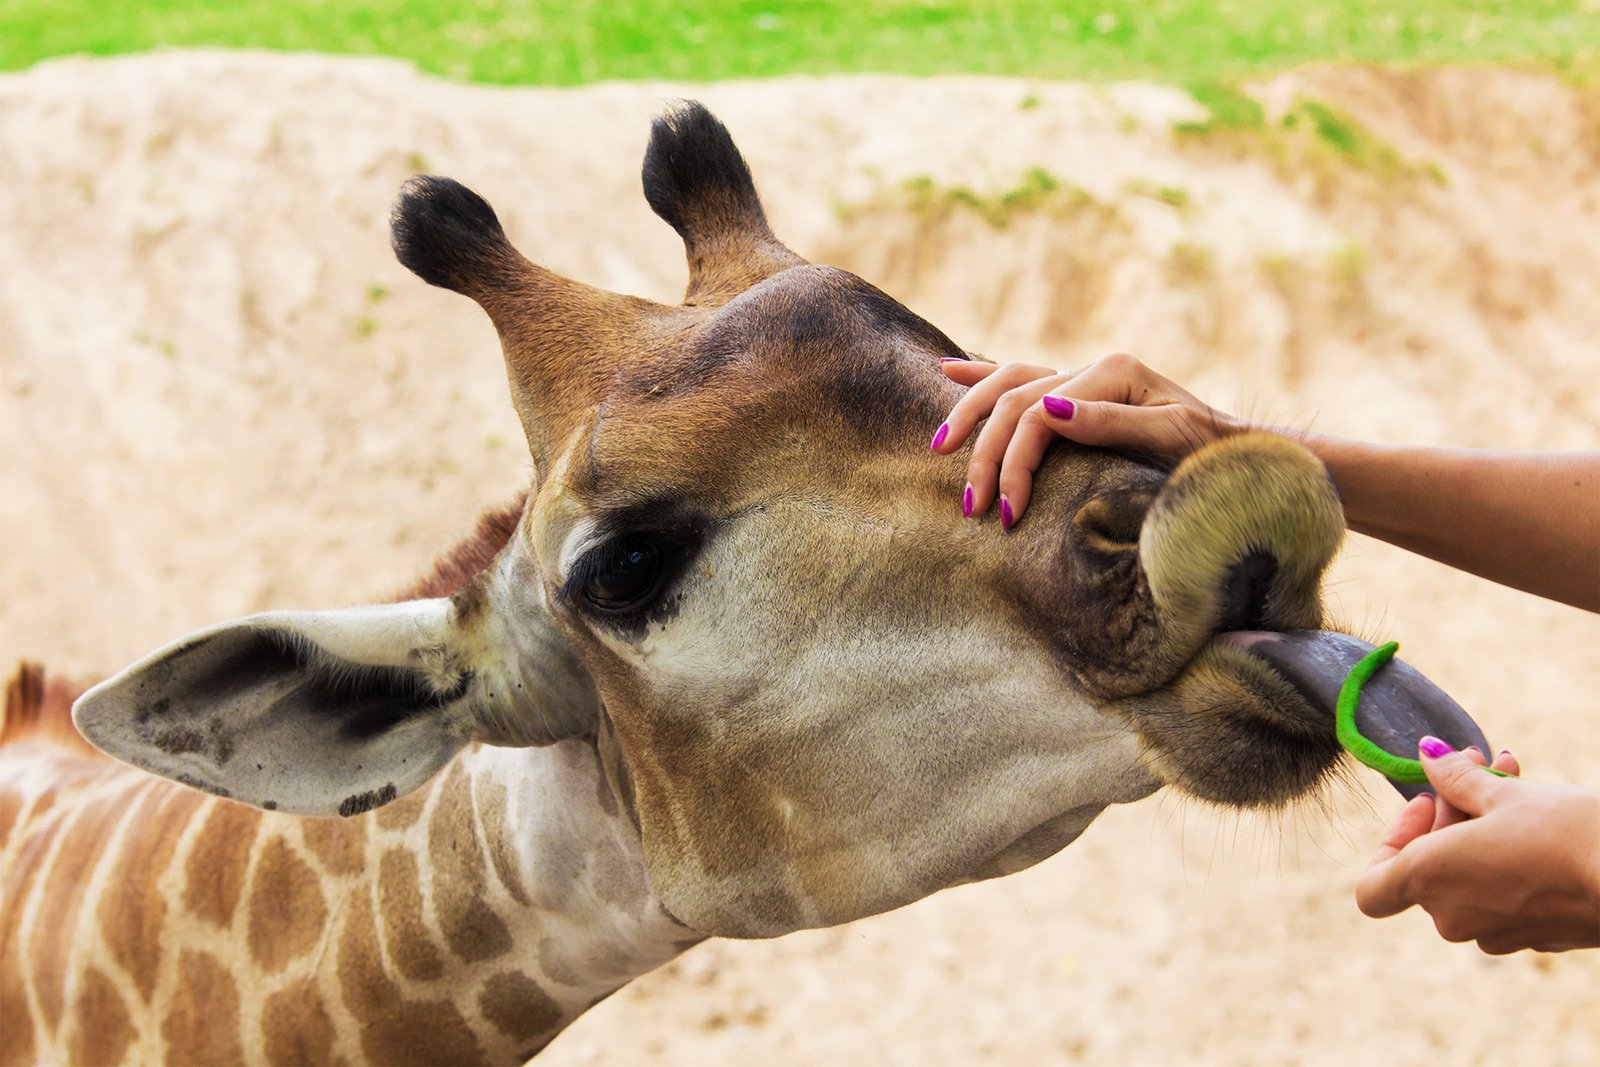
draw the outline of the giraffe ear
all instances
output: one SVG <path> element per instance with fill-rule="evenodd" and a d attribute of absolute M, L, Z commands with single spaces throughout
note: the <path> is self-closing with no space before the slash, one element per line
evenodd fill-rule
<path fill-rule="evenodd" d="M 464 745 L 470 731 L 461 724 L 473 676 L 450 651 L 457 644 L 449 600 L 440 599 L 322 612 L 282 612 L 259 615 L 196 632 L 162 649 L 84 694 L 73 708 L 74 721 L 85 737 L 107 753 L 147 770 L 209 792 L 262 807 L 315 815 L 353 815 L 381 805 L 422 785 Z"/>

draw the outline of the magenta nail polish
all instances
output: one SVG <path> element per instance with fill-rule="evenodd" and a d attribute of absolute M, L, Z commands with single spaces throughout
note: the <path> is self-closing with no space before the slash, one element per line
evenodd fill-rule
<path fill-rule="evenodd" d="M 1430 758 L 1439 758 L 1455 751 L 1452 746 L 1440 739 L 1428 734 L 1419 740 L 1418 749 L 1421 754 Z"/>
<path fill-rule="evenodd" d="M 963 517 L 970 518 L 973 512 L 973 489 L 969 482 L 965 487 L 962 496 L 962 509 Z"/>
<path fill-rule="evenodd" d="M 1074 402 L 1065 398 L 1048 395 L 1042 398 L 1042 403 L 1047 413 L 1056 418 L 1063 420 L 1070 420 L 1074 416 L 1076 406 Z"/>
<path fill-rule="evenodd" d="M 957 362 L 967 362 L 969 361 L 956 357 L 941 357 L 940 359 L 941 365 Z"/>
<path fill-rule="evenodd" d="M 1003 529 L 1009 530 L 1014 522 L 1014 518 L 1012 508 L 1008 499 L 1005 495 L 1001 495 L 999 499 L 999 507 L 1001 520 Z"/>
<path fill-rule="evenodd" d="M 948 423 L 942 423 L 931 440 L 930 450 L 937 450 L 943 443 L 948 435 L 949 430 Z"/>

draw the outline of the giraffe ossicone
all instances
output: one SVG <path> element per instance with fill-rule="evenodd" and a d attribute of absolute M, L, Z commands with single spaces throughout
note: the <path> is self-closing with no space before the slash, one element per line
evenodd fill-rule
<path fill-rule="evenodd" d="M 964 459 L 927 455 L 926 440 L 958 394 L 938 362 L 966 354 L 938 329 L 859 277 L 804 261 L 772 235 L 746 165 L 722 124 L 691 102 L 655 123 L 643 169 L 646 198 L 685 241 L 690 279 L 683 304 L 668 306 L 566 280 L 521 256 L 484 200 L 446 178 L 413 178 L 393 212 L 395 253 L 422 279 L 469 295 L 494 321 L 536 474 L 526 497 L 495 513 L 407 600 L 373 607 L 269 613 L 187 635 L 84 694 L 75 711 L 84 735 L 116 757 L 214 797 L 116 767 L 0 745 L 5 861 L 0 927 L 0 1026 L 18 1039 L 8 1060 L 510 1062 L 530 1054 L 596 1000 L 707 936 L 769 937 L 898 908 L 947 886 L 1019 871 L 1065 847 L 1108 805 L 1134 801 L 1167 784 L 1228 805 L 1274 805 L 1316 786 L 1339 756 L 1329 711 L 1225 630 L 1314 630 L 1323 623 L 1319 582 L 1344 533 L 1338 497 L 1319 461 L 1284 438 L 1248 434 L 1199 451 L 1173 472 L 1061 442 L 1051 451 L 1024 522 L 1003 538 L 996 520 L 955 517 Z"/>

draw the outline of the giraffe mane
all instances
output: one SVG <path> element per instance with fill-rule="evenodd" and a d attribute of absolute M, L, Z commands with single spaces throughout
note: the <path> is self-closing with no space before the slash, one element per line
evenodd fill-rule
<path fill-rule="evenodd" d="M 6 684 L 0 711 L 0 746 L 28 743 L 48 743 L 77 755 L 110 760 L 84 738 L 72 723 L 71 706 L 89 686 L 51 674 L 44 665 L 32 660 L 21 660 Z M 511 501 L 482 513 L 473 532 L 438 558 L 426 576 L 390 600 L 396 602 L 409 599 L 450 596 L 492 561 L 513 535 L 528 495 L 524 492 Z"/>
<path fill-rule="evenodd" d="M 391 603 L 407 600 L 450 596 L 489 564 L 505 546 L 513 534 L 524 509 L 528 493 L 525 489 L 514 499 L 482 513 L 473 532 L 437 559 L 428 575 L 391 598 Z"/>
<path fill-rule="evenodd" d="M 0 707 L 0 746 L 36 742 L 48 743 L 77 754 L 110 760 L 81 736 L 73 724 L 71 716 L 72 704 L 86 687 L 61 677 L 49 675 L 42 664 L 29 660 L 20 661 L 5 686 L 3 703 Z"/>

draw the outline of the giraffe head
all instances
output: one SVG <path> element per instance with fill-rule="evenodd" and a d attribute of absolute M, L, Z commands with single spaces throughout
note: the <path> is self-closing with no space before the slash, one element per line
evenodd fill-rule
<path fill-rule="evenodd" d="M 424 280 L 469 295 L 495 322 L 536 474 L 521 521 L 496 560 L 452 597 L 358 609 L 264 614 L 188 635 L 95 689 L 76 708 L 81 730 L 104 749 L 159 773 L 257 805 L 313 814 L 358 813 L 421 785 L 468 742 L 521 746 L 593 738 L 637 829 L 652 884 L 673 916 L 707 934 L 761 937 L 850 919 L 907 903 L 947 885 L 1022 869 L 1068 844 L 1106 805 L 1140 798 L 1166 782 L 1223 804 L 1273 805 L 1315 786 L 1337 758 L 1331 714 L 1227 630 L 1302 630 L 1321 626 L 1320 576 L 1342 538 L 1342 509 L 1320 463 L 1287 440 L 1254 435 L 1204 449 L 1173 472 L 1061 442 L 1042 469 L 1026 522 L 1012 532 L 955 514 L 965 460 L 929 455 L 926 440 L 959 394 L 938 363 L 965 353 L 936 328 L 857 276 L 802 260 L 772 236 L 746 166 L 723 126 L 696 104 L 657 121 L 643 168 L 648 202 L 685 240 L 691 276 L 684 304 L 673 307 L 593 289 L 535 266 L 513 249 L 489 205 L 462 186 L 436 177 L 411 180 L 392 217 L 397 255 Z"/>

